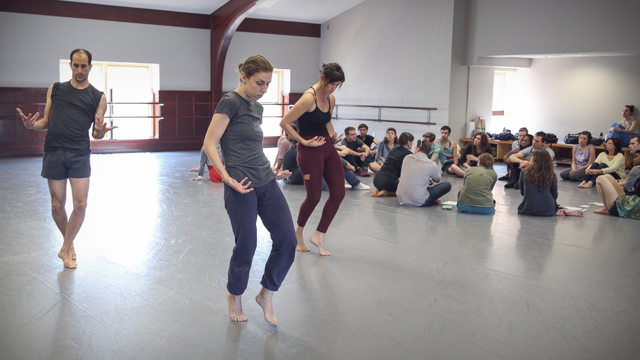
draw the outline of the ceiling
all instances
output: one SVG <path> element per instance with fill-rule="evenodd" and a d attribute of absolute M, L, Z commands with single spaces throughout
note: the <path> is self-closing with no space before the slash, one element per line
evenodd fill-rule
<path fill-rule="evenodd" d="M 249 16 L 250 18 L 311 23 L 321 24 L 363 2 L 365 0 L 259 0 L 256 8 Z M 205 14 L 211 14 L 227 2 L 227 0 L 60 0 L 65 1 L 96 4 L 150 9 Z"/>

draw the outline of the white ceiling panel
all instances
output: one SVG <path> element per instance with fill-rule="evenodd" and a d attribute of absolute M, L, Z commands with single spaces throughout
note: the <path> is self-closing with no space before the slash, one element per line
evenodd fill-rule
<path fill-rule="evenodd" d="M 256 9 L 248 16 L 252 18 L 313 23 L 323 23 L 338 15 L 363 2 L 365 0 L 260 0 Z M 205 14 L 211 14 L 229 1 L 227 0 L 104 0 L 59 0 L 64 1 L 128 7 Z"/>

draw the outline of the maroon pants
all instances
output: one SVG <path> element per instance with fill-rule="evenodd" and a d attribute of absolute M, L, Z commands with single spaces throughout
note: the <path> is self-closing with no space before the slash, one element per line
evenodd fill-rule
<path fill-rule="evenodd" d="M 320 200 L 322 191 L 322 178 L 327 183 L 329 192 L 329 197 L 325 204 L 317 230 L 322 233 L 326 233 L 345 195 L 344 176 L 344 172 L 341 160 L 333 146 L 332 139 L 327 135 L 325 144 L 320 147 L 307 147 L 300 144 L 297 150 L 297 161 L 304 180 L 304 184 L 307 192 L 307 196 L 300 209 L 297 222 L 300 227 L 304 227 L 311 214 Z M 309 139 L 313 137 L 303 137 Z"/>

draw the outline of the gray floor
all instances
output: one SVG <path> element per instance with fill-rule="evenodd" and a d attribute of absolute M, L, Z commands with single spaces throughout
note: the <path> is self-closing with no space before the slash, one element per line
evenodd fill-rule
<path fill-rule="evenodd" d="M 233 239 L 222 198 L 222 184 L 190 182 L 187 169 L 198 165 L 198 152 L 93 155 L 93 172 L 87 217 L 76 242 L 78 270 L 65 270 L 56 255 L 62 240 L 51 218 L 47 182 L 39 176 L 40 158 L 0 159 L 0 359 L 564 359 L 640 359 L 640 222 L 587 213 L 584 218 L 541 218 L 517 216 L 520 193 L 496 185 L 497 212 L 494 216 L 465 215 L 439 208 L 401 208 L 395 198 L 371 198 L 368 191 L 349 191 L 327 235 L 327 248 L 333 255 L 321 259 L 315 250 L 299 254 L 275 300 L 279 326 L 267 325 L 253 298 L 260 288 L 259 282 L 271 239 L 260 223 L 260 240 L 244 305 L 248 323 L 229 322 L 225 297 L 226 275 Z M 575 183 L 560 182 L 559 203 L 570 207 L 600 201 L 596 191 L 576 189 Z M 303 186 L 281 185 L 294 216 L 305 195 Z M 450 178 L 454 190 L 443 200 L 453 200 L 463 181 Z M 319 208 L 309 221 L 308 236 L 319 220 Z M 503 174 L 504 165 L 495 168 Z"/>

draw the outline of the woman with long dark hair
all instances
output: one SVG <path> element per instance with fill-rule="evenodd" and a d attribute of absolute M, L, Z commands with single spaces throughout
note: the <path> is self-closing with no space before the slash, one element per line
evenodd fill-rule
<path fill-rule="evenodd" d="M 590 188 L 594 186 L 598 177 L 604 174 L 610 174 L 617 180 L 623 179 L 626 177 L 625 170 L 625 159 L 623 153 L 620 139 L 616 138 L 610 138 L 605 143 L 605 151 L 599 154 L 594 163 L 585 171 L 585 175 L 582 182 L 578 187 L 581 188 Z"/>
<path fill-rule="evenodd" d="M 463 177 L 465 171 L 470 167 L 478 165 L 478 156 L 483 153 L 493 154 L 489 142 L 488 136 L 482 132 L 474 134 L 473 143 L 466 146 L 465 150 L 457 165 L 453 163 L 450 168 L 458 177 Z"/>
<path fill-rule="evenodd" d="M 558 196 L 557 187 L 557 179 L 553 167 L 553 161 L 549 153 L 544 150 L 535 150 L 531 162 L 520 174 L 520 192 L 523 197 L 522 201 L 518 208 L 519 215 L 548 216 L 562 216 L 566 215 L 577 216 L 584 216 L 581 210 L 570 211 L 559 208 L 556 202 Z"/>
<path fill-rule="evenodd" d="M 303 177 L 307 196 L 302 204 L 298 215 L 296 233 L 298 244 L 296 250 L 308 253 L 309 248 L 305 245 L 303 231 L 310 216 L 320 200 L 322 188 L 323 177 L 329 189 L 329 198 L 325 204 L 319 224 L 309 241 L 318 248 L 320 255 L 327 256 L 331 253 L 326 251 L 324 241 L 325 235 L 345 195 L 344 176 L 343 165 L 333 145 L 337 138 L 331 120 L 332 113 L 335 103 L 334 91 L 343 85 L 346 78 L 341 67 L 336 63 L 322 64 L 320 80 L 303 94 L 293 107 L 282 119 L 280 126 L 299 143 L 297 159 L 299 167 Z M 297 120 L 299 131 L 295 131 L 290 124 Z"/>

